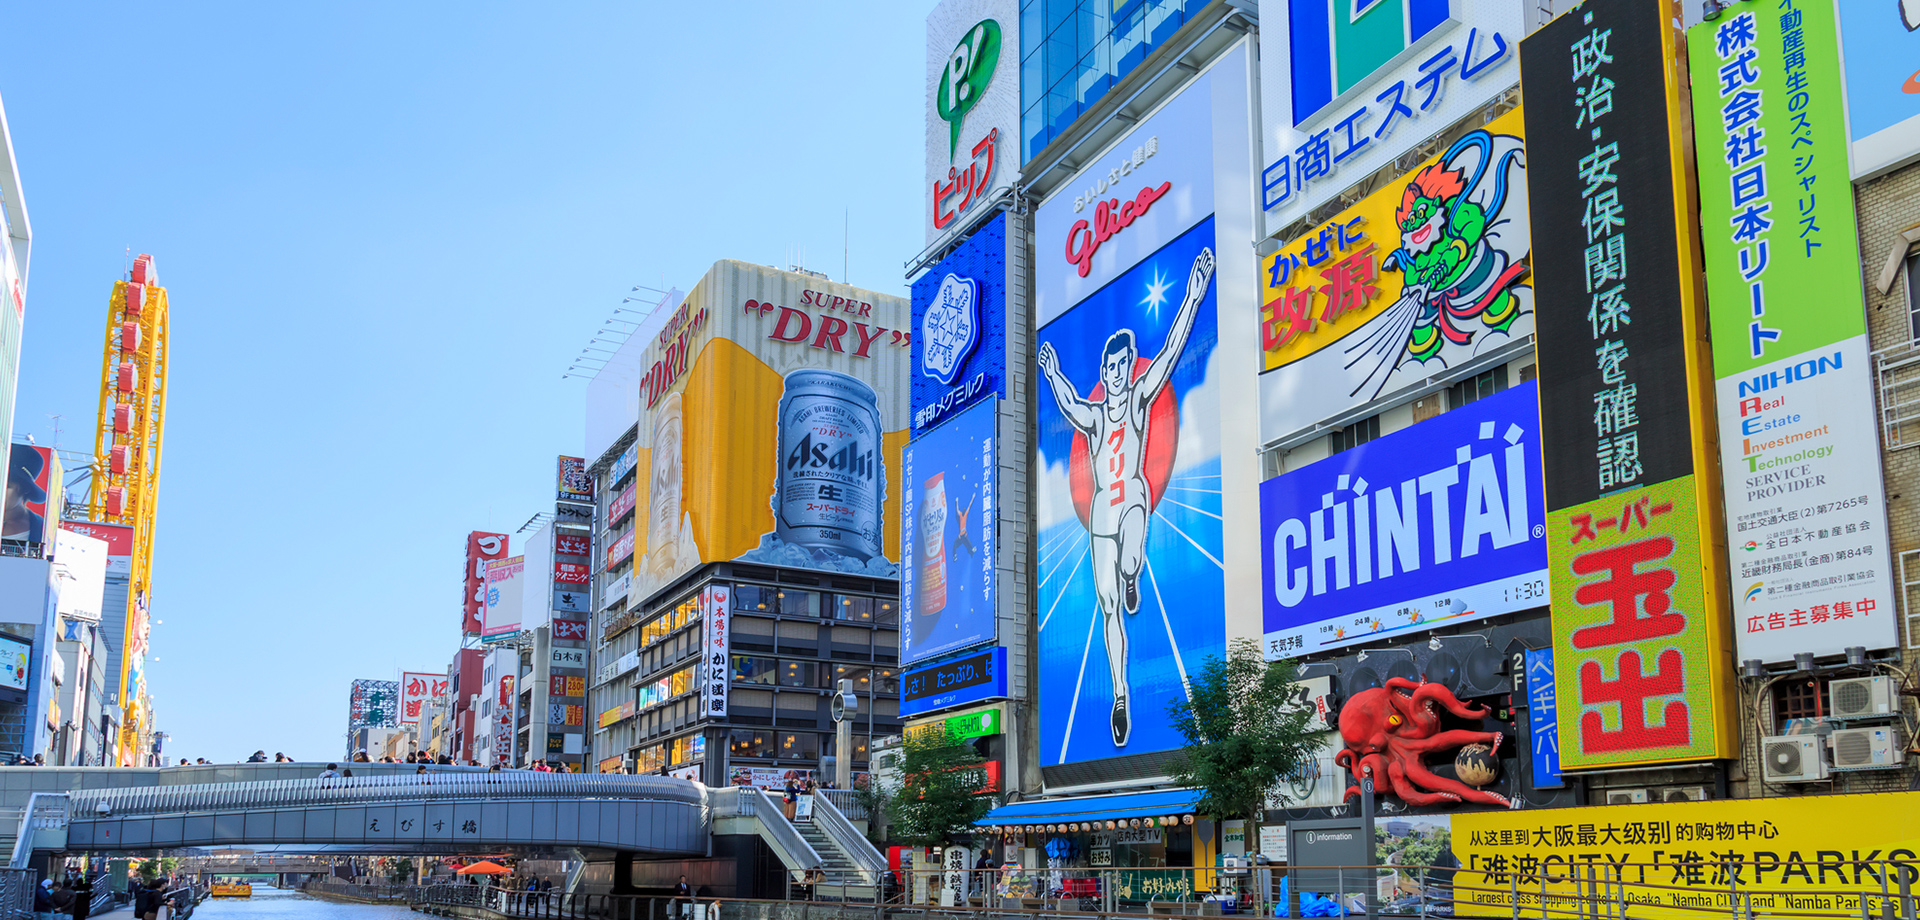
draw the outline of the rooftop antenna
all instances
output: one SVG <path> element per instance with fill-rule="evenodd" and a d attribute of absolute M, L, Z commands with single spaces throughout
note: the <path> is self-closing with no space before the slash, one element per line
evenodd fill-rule
<path fill-rule="evenodd" d="M 52 446 L 56 451 L 59 447 L 61 433 L 61 420 L 63 416 L 59 414 L 50 414 L 48 417 L 52 420 L 54 432 Z"/>

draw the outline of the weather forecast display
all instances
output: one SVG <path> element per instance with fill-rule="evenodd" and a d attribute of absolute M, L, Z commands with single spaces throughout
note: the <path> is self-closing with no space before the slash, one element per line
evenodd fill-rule
<path fill-rule="evenodd" d="M 1165 750 L 1179 743 L 1166 711 L 1192 669 L 1224 648 L 1224 619 L 1200 614 L 1224 605 L 1222 497 L 1219 432 L 1214 222 L 1210 216 L 1151 254 L 1039 331 L 1037 359 L 1045 383 L 1038 398 L 1039 605 L 1042 763 L 1051 764 Z"/>

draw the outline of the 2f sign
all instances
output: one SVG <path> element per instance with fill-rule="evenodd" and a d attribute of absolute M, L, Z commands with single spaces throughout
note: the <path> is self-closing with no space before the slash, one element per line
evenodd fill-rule
<path fill-rule="evenodd" d="M 989 19 L 977 23 L 955 47 L 941 76 L 936 105 L 937 114 L 950 125 L 950 160 L 956 153 L 966 113 L 979 102 L 996 68 L 1001 42 L 1001 30 L 997 21 Z"/>

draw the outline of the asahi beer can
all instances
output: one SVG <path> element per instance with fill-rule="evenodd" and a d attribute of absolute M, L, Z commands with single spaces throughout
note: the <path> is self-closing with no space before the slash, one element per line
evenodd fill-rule
<path fill-rule="evenodd" d="M 868 560 L 883 555 L 882 501 L 886 489 L 881 451 L 882 431 L 875 391 L 867 384 L 847 374 L 825 369 L 805 369 L 786 374 L 779 409 L 778 470 L 775 499 L 776 535 L 783 542 Z"/>

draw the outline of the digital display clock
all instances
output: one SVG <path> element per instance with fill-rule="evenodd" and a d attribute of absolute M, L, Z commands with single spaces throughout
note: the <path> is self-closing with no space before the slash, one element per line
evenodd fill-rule
<path fill-rule="evenodd" d="M 1005 647 L 995 647 L 981 652 L 911 670 L 903 676 L 901 715 L 913 715 L 1004 696 L 1007 692 Z"/>

